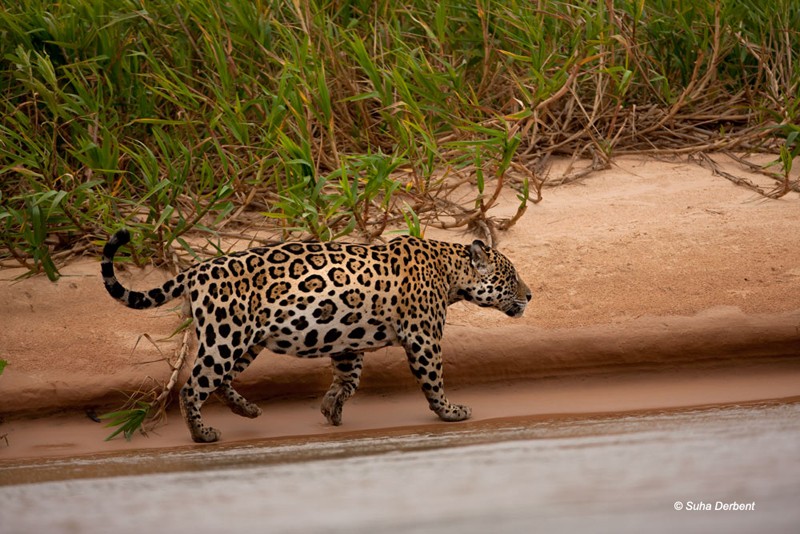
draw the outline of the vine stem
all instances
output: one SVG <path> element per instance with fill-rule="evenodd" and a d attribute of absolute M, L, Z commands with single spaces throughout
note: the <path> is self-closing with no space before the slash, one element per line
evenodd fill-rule
<path fill-rule="evenodd" d="M 180 350 L 179 349 L 178 358 L 175 363 L 171 365 L 172 368 L 172 372 L 168 382 L 154 402 L 155 405 L 159 405 L 159 411 L 164 409 L 166 399 L 175 386 L 177 382 L 180 371 L 184 364 L 188 351 L 190 330 L 188 327 L 183 333 Z"/>

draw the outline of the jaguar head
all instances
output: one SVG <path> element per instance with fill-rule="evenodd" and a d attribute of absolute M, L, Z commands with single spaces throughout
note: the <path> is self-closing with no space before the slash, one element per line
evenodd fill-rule
<path fill-rule="evenodd" d="M 459 292 L 459 296 L 482 307 L 493 307 L 503 312 L 510 317 L 521 317 L 532 296 L 530 289 L 519 276 L 511 261 L 498 251 L 488 247 L 481 240 L 475 240 L 469 247 L 471 275 L 470 280 Z"/>

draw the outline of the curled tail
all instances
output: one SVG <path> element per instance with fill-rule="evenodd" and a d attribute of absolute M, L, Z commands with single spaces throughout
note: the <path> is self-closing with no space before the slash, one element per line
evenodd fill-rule
<path fill-rule="evenodd" d="M 121 229 L 114 234 L 104 246 L 101 264 L 101 270 L 105 287 L 109 294 L 130 308 L 143 309 L 159 306 L 183 294 L 185 287 L 183 283 L 186 275 L 181 274 L 165 283 L 160 287 L 143 292 L 129 290 L 122 286 L 116 278 L 113 262 L 114 256 L 119 248 L 130 241 L 130 232 L 126 229 Z"/>

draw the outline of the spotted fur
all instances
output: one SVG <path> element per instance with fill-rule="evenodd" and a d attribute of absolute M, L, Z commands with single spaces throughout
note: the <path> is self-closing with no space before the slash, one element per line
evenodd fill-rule
<path fill-rule="evenodd" d="M 450 403 L 443 390 L 441 345 L 447 305 L 463 300 L 498 309 L 513 317 L 521 316 L 532 294 L 506 257 L 476 240 L 470 246 L 400 236 L 386 245 L 366 246 L 357 244 L 288 242 L 230 254 L 194 265 L 157 288 L 138 292 L 124 288 L 115 277 L 113 258 L 119 247 L 131 239 L 127 230 L 119 230 L 105 246 L 101 265 L 105 286 L 111 296 L 133 309 L 151 308 L 186 294 L 188 298 L 198 340 L 198 353 L 190 378 L 180 391 L 180 404 L 194 442 L 212 442 L 220 439 L 220 431 L 203 424 L 200 408 L 213 392 L 235 413 L 250 418 L 260 415 L 261 409 L 238 394 L 231 382 L 244 371 L 263 349 L 304 357 L 330 356 L 334 379 L 323 400 L 321 411 L 331 424 L 340 425 L 344 403 L 359 386 L 364 352 L 391 345 L 404 346 L 411 370 L 428 401 L 430 408 L 444 421 L 459 421 L 471 416 L 470 408 Z"/>

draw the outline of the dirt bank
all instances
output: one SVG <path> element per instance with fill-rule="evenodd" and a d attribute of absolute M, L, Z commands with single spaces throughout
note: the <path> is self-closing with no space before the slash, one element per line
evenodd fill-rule
<path fill-rule="evenodd" d="M 778 201 L 766 200 L 691 163 L 620 158 L 612 169 L 596 174 L 584 182 L 547 190 L 541 203 L 531 207 L 515 227 L 501 236 L 499 247 L 513 260 L 535 296 L 524 318 L 512 321 L 498 312 L 459 303 L 451 308 L 445 335 L 446 381 L 454 387 L 509 379 L 601 375 L 682 370 L 683 376 L 719 369 L 769 365 L 793 369 L 800 358 L 800 247 L 796 246 L 800 219 L 800 194 L 791 194 Z M 0 270 L 0 357 L 10 362 L 0 380 L 0 415 L 11 416 L 118 403 L 122 392 L 134 390 L 145 380 L 165 381 L 170 371 L 164 359 L 173 355 L 178 339 L 166 340 L 179 324 L 178 308 L 140 311 L 126 309 L 109 299 L 102 286 L 97 258 L 87 258 L 67 266 L 56 285 L 42 278 L 13 281 L 22 271 L 11 269 Z M 279 396 L 320 396 L 330 379 L 325 361 L 302 361 L 265 354 L 242 376 L 242 390 L 257 399 Z M 414 387 L 401 352 L 387 349 L 369 357 L 362 384 L 367 393 Z M 125 283 L 141 289 L 163 281 L 163 273 L 147 270 L 126 273 Z M 467 242 L 472 236 L 430 229 L 427 237 Z M 516 208 L 511 194 L 495 216 L 510 215 Z"/>

